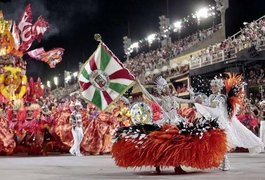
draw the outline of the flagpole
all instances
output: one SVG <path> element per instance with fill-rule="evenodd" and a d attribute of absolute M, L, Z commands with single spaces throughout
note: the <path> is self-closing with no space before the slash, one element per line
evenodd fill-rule
<path fill-rule="evenodd" d="M 166 112 L 162 106 L 160 106 L 160 105 L 154 97 L 153 99 L 153 97 L 145 88 L 141 83 L 138 78 L 137 80 L 136 78 L 136 81 L 140 88 L 143 93 L 144 94 L 148 97 L 147 98 L 155 102 L 156 104 L 157 102 L 157 105 L 161 108 L 162 112 L 166 115 L 169 121 L 169 124 L 171 124 L 171 119 L 167 112 Z"/>

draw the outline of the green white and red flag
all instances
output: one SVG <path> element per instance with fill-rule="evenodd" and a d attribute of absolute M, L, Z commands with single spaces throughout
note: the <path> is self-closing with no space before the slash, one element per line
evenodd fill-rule
<path fill-rule="evenodd" d="M 108 48 L 102 41 L 96 50 L 88 60 L 82 67 L 80 70 L 78 77 L 79 84 L 81 89 L 81 93 L 84 98 L 91 102 L 95 105 L 101 110 L 105 110 L 110 104 L 116 100 L 121 96 L 134 84 L 135 80 L 134 76 L 130 73 L 128 69 L 126 69 L 120 61 Z"/>

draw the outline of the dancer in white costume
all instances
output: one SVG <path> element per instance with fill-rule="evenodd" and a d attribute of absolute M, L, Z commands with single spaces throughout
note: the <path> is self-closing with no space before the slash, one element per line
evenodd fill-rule
<path fill-rule="evenodd" d="M 72 125 L 72 133 L 74 141 L 74 143 L 70 150 L 69 151 L 72 155 L 81 156 L 82 156 L 81 152 L 80 151 L 80 145 L 83 139 L 83 134 L 82 121 L 82 117 L 80 111 L 80 110 L 82 107 L 81 103 L 80 102 L 76 100 L 75 105 L 74 103 L 74 108 L 73 112 L 72 112 L 70 117 L 70 121 Z"/>
<path fill-rule="evenodd" d="M 179 98 L 173 95 L 170 91 L 169 85 L 168 84 L 166 80 L 162 76 L 158 76 L 155 80 L 155 88 L 157 92 L 160 96 L 159 97 L 155 97 L 152 95 L 142 86 L 140 82 L 138 84 L 140 87 L 145 96 L 147 96 L 148 99 L 153 100 L 161 106 L 163 113 L 163 117 L 162 119 L 155 122 L 156 124 L 161 125 L 168 123 L 171 124 L 179 124 L 182 120 L 182 122 L 187 120 L 186 119 L 177 114 L 177 109 L 179 104 L 182 103 L 186 103 L 188 104 L 197 102 L 201 101 L 199 97 L 195 97 L 197 98 L 191 100 L 189 99 L 185 99 Z M 178 167 L 175 167 L 175 172 L 182 174 L 186 172 L 180 166 L 176 166 Z M 160 171 L 161 173 L 160 166 L 156 166 L 156 171 L 160 173 Z"/>
<path fill-rule="evenodd" d="M 261 112 L 260 115 L 261 113 L 260 128 L 259 137 L 260 137 L 263 143 L 265 143 L 265 100 L 264 100 L 260 102 L 260 108 Z M 263 147 L 263 151 L 264 153 L 264 149 Z"/>
<path fill-rule="evenodd" d="M 163 110 L 163 114 L 164 114 L 162 119 L 156 122 L 158 124 L 162 124 L 169 123 L 178 124 L 180 121 L 185 120 L 185 119 L 178 115 L 177 112 L 178 105 L 181 103 L 185 103 L 190 104 L 188 103 L 193 103 L 197 102 L 198 98 L 196 98 L 193 100 L 179 98 L 171 94 L 169 86 L 166 80 L 161 76 L 159 76 L 155 81 L 156 86 L 155 88 L 158 93 L 161 96 L 159 97 L 155 97 L 151 95 L 148 92 L 144 94 L 147 95 L 149 99 L 154 100 L 161 106 Z M 143 92 L 147 92 L 146 91 L 140 84 L 141 89 L 142 87 Z"/>
<path fill-rule="evenodd" d="M 204 105 L 199 104 L 195 104 L 197 110 L 205 117 L 218 117 L 218 121 L 221 128 L 225 129 L 227 136 L 228 141 L 228 145 L 230 149 L 238 147 L 248 148 L 250 153 L 260 153 L 264 145 L 260 139 L 248 129 L 236 118 L 235 113 L 231 115 L 231 118 L 229 117 L 227 109 L 227 97 L 221 93 L 221 89 L 224 87 L 224 83 L 222 79 L 215 78 L 211 82 L 211 87 L 212 93 L 204 104 Z M 224 159 L 220 166 L 220 169 L 225 171 L 230 169 L 230 167 L 227 156 L 225 155 Z"/>

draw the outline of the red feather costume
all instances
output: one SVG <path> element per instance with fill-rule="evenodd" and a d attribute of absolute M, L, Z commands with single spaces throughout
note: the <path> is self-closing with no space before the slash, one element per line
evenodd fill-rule
<path fill-rule="evenodd" d="M 119 133 L 116 143 L 113 144 L 112 151 L 113 158 L 114 158 L 117 165 L 123 167 L 135 167 L 152 166 L 156 167 L 158 166 L 165 167 L 172 166 L 177 167 L 182 165 L 202 169 L 218 167 L 223 157 L 227 150 L 227 144 L 225 132 L 218 128 L 212 128 L 206 131 L 206 129 L 201 135 L 199 131 L 193 134 L 190 130 L 189 133 L 183 133 L 190 127 L 182 128 L 178 126 L 165 124 L 161 128 L 157 128 L 154 130 L 149 131 L 141 127 L 134 132 L 143 132 L 138 134 L 132 132 L 133 126 L 124 131 L 122 129 Z"/>

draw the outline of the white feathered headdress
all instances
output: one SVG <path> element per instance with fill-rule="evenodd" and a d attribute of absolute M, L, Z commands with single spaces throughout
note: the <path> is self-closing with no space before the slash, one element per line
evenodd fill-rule
<path fill-rule="evenodd" d="M 74 103 L 74 107 L 78 107 L 82 108 L 83 107 L 80 101 L 76 100 L 75 105 Z"/>
<path fill-rule="evenodd" d="M 168 82 L 167 84 L 166 78 L 165 80 L 162 76 L 158 76 L 160 77 L 157 77 L 154 83 L 155 83 L 156 87 L 155 87 L 158 93 L 161 94 L 165 88 L 166 87 L 168 87 Z"/>
<path fill-rule="evenodd" d="M 210 85 L 212 86 L 216 85 L 220 88 L 218 89 L 222 89 L 224 87 L 224 83 L 223 79 L 220 79 L 216 77 L 215 78 L 211 80 Z"/>

